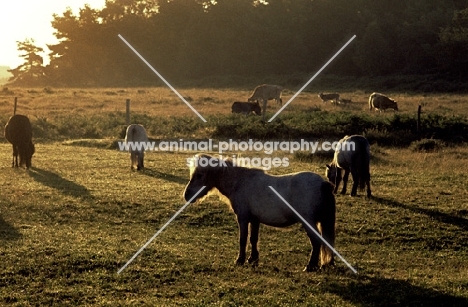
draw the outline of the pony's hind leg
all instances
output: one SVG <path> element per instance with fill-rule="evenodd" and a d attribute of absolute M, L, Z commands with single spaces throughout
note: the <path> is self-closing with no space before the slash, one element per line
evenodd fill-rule
<path fill-rule="evenodd" d="M 256 219 L 255 221 L 251 221 L 250 226 L 250 236 L 251 250 L 251 254 L 249 258 L 248 259 L 248 263 L 257 263 L 259 259 L 259 254 L 257 246 L 259 234 L 259 230 L 260 224 Z"/>
<path fill-rule="evenodd" d="M 131 165 L 131 169 L 133 170 L 136 164 L 135 161 L 136 163 L 136 153 L 132 152 L 130 154 Z"/>
<path fill-rule="evenodd" d="M 13 145 L 13 156 L 12 167 L 18 167 L 18 150 L 15 145 L 14 147 Z"/>
<path fill-rule="evenodd" d="M 138 159 L 137 157 L 138 163 L 137 170 L 140 170 L 144 168 L 144 152 L 139 152 L 138 155 Z"/>
<path fill-rule="evenodd" d="M 310 257 L 309 262 L 305 268 L 304 267 L 304 271 L 308 272 L 312 272 L 318 270 L 319 268 L 319 258 L 320 254 L 321 242 L 319 238 L 309 229 L 307 225 L 304 225 L 305 230 L 306 229 L 308 237 L 309 237 L 312 249 Z M 310 223 L 308 224 L 315 228 L 314 229 L 318 232 L 318 230 L 314 223 Z"/>
<path fill-rule="evenodd" d="M 343 177 L 343 187 L 341 193 L 343 195 L 345 195 L 347 190 L 347 185 L 350 171 L 351 170 L 347 169 L 346 168 L 345 173 Z M 354 186 L 353 187 L 354 189 Z"/>
<path fill-rule="evenodd" d="M 358 185 L 359 185 L 360 178 L 359 174 L 355 171 L 352 171 L 353 184 L 351 192 L 351 196 L 356 196 L 357 194 Z"/>

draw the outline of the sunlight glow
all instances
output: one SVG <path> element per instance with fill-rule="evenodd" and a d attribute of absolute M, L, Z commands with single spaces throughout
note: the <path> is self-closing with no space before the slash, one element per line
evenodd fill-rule
<path fill-rule="evenodd" d="M 46 64 L 49 62 L 48 55 L 49 50 L 45 44 L 53 44 L 58 42 L 53 34 L 54 30 L 51 25 L 53 18 L 53 14 L 62 15 L 69 7 L 76 15 L 81 7 L 82 9 L 87 3 L 92 8 L 99 9 L 104 7 L 106 0 L 45 0 L 41 1 L 33 0 L 22 0 L 20 1 L 9 1 L 8 6 L 4 9 L 0 10 L 0 44 L 2 47 L 0 50 L 0 66 L 7 66 L 14 68 L 22 64 L 23 60 L 19 57 L 19 53 L 17 49 L 17 41 L 24 41 L 27 39 L 33 39 L 36 45 L 45 49 L 44 60 Z"/>

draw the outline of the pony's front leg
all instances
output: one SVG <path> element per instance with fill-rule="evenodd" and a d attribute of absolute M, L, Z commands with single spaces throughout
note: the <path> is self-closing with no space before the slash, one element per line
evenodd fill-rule
<path fill-rule="evenodd" d="M 246 255 L 246 248 L 248 232 L 248 220 L 247 218 L 243 218 L 238 216 L 239 237 L 239 254 L 237 259 L 236 262 L 237 265 L 242 265 L 245 263 Z"/>
<path fill-rule="evenodd" d="M 369 179 L 366 183 L 367 187 L 367 197 L 370 198 L 371 196 L 371 194 L 370 181 Z"/>
<path fill-rule="evenodd" d="M 350 171 L 349 169 L 345 169 L 345 173 L 343 177 L 343 187 L 341 193 L 343 195 L 345 195 L 347 190 L 347 185 Z"/>
<path fill-rule="evenodd" d="M 259 228 L 260 224 L 256 219 L 255 221 L 251 221 L 250 226 L 250 236 L 251 250 L 251 254 L 248 260 L 249 263 L 254 263 L 258 262 L 259 258 L 259 253 L 257 247 L 258 240 L 259 234 Z"/>

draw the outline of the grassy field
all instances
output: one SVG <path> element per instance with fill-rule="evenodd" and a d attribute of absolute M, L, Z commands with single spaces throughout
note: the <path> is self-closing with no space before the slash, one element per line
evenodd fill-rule
<path fill-rule="evenodd" d="M 13 88 L 0 91 L 0 114 L 11 114 L 13 110 L 13 98 L 18 96 L 18 112 L 22 114 L 28 113 L 31 117 L 53 119 L 63 116 L 84 115 L 92 115 L 98 113 L 112 113 L 125 112 L 125 100 L 130 98 L 132 113 L 153 116 L 174 116 L 195 115 L 169 88 L 153 88 L 69 89 L 37 88 L 33 89 Z M 416 113 L 419 103 L 423 106 L 423 112 L 436 112 L 443 115 L 450 114 L 468 114 L 468 108 L 465 95 L 455 94 L 386 93 L 387 95 L 398 102 L 401 113 Z M 231 104 L 235 101 L 246 101 L 253 89 L 208 89 L 188 88 L 179 90 L 180 94 L 187 99 L 202 116 L 207 116 L 211 114 L 231 114 Z M 319 90 L 311 89 L 300 93 L 285 110 L 285 112 L 322 110 L 335 112 L 342 110 L 349 112 L 360 112 L 368 110 L 368 98 L 371 92 L 360 91 L 346 92 L 340 92 L 341 97 L 353 101 L 349 104 L 336 106 L 331 104 L 323 104 L 317 95 Z M 284 89 L 283 94 L 283 102 L 286 103 L 295 93 L 295 89 Z M 276 106 L 270 102 L 268 108 L 272 114 L 276 112 Z"/>
<path fill-rule="evenodd" d="M 337 231 L 336 248 L 359 273 L 354 275 L 339 259 L 334 268 L 312 273 L 302 272 L 311 250 L 306 235 L 299 225 L 280 230 L 261 226 L 259 266 L 234 266 L 237 253 L 237 228 L 234 213 L 214 196 L 190 206 L 120 274 L 116 273 L 185 202 L 181 195 L 189 177 L 186 160 L 193 152 L 151 152 L 146 155 L 146 169 L 141 172 L 130 172 L 129 155 L 111 146 L 118 135 L 99 140 L 62 139 L 38 140 L 31 170 L 11 169 L 11 146 L 0 142 L 0 256 L 0 305 L 25 306 L 64 305 L 113 306 L 461 306 L 468 306 L 468 175 L 466 171 L 468 148 L 466 144 L 443 147 L 431 152 L 373 145 L 371 166 L 373 199 L 337 195 Z M 71 122 L 80 117 L 124 115 L 125 99 L 132 99 L 132 116 L 195 116 L 177 97 L 163 89 L 116 89 L 36 90 L 11 89 L 15 94 L 0 96 L 2 122 L 11 113 L 13 96 L 19 96 L 18 113 L 29 115 L 35 125 L 45 121 L 58 126 L 63 117 Z M 448 115 L 468 115 L 468 107 L 462 95 L 424 95 L 394 93 L 393 97 L 404 102 L 400 108 L 403 114 L 414 112 L 420 102 L 426 111 Z M 202 115 L 228 114 L 233 100 L 245 100 L 249 90 L 196 90 L 182 90 L 184 96 L 189 97 Z M 339 110 L 359 113 L 366 109 L 367 92 L 342 93 L 355 102 L 350 106 L 322 105 L 315 93 L 305 93 L 284 112 L 313 112 L 317 107 L 328 112 Z M 328 157 L 274 153 L 289 159 L 290 167 L 271 169 L 271 173 L 279 174 L 307 170 L 323 174 Z M 155 127 L 148 127 L 152 137 L 163 137 Z M 120 131 L 125 118 L 117 118 L 115 132 Z M 198 138 L 183 130 L 179 135 Z M 287 100 L 293 92 L 285 92 L 283 100 Z M 244 153 L 261 157 L 266 154 Z M 371 114 L 388 117 L 393 114 Z"/>

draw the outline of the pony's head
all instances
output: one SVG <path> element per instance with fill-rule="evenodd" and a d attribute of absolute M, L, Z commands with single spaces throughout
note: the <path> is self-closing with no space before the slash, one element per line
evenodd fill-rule
<path fill-rule="evenodd" d="M 335 193 L 342 179 L 342 175 L 341 168 L 337 167 L 336 164 L 332 163 L 329 166 L 327 163 L 326 167 L 326 171 L 325 174 L 328 179 L 331 183 L 335 185 Z"/>
<path fill-rule="evenodd" d="M 35 152 L 35 147 L 31 140 L 24 148 L 23 147 L 20 153 L 19 152 L 20 158 L 20 166 L 22 167 L 26 167 L 28 170 L 31 166 L 32 162 L 32 158 Z"/>
<path fill-rule="evenodd" d="M 205 196 L 212 190 L 217 187 L 219 180 L 219 174 L 227 167 L 232 167 L 232 161 L 213 157 L 206 154 L 198 154 L 188 160 L 190 171 L 190 180 L 185 189 L 184 194 L 185 201 L 192 199 L 192 203 Z M 206 187 L 193 199 L 191 198 L 201 190 L 204 185 Z"/>

